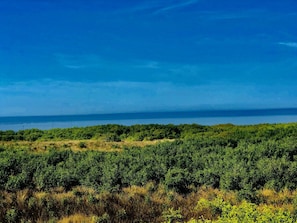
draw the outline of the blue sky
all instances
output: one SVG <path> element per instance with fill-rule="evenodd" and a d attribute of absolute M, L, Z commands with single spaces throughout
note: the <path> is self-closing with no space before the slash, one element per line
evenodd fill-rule
<path fill-rule="evenodd" d="M 170 110 L 206 109 L 264 108 L 297 107 L 297 0 L 242 0 L 130 0 L 126 1 L 40 0 L 2 0 L 0 6 L 0 116 L 71 114 Z"/>

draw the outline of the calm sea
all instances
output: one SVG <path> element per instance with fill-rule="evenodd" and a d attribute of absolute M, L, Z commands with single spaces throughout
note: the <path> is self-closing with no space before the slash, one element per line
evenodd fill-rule
<path fill-rule="evenodd" d="M 189 111 L 167 112 L 150 112 L 128 113 L 101 114 L 83 115 L 72 115 L 50 116 L 31 116 L 9 117 L 0 117 L 0 130 L 14 130 L 14 131 L 33 128 L 44 129 L 58 128 L 79 127 L 107 124 L 119 124 L 123 125 L 144 124 L 190 124 L 195 123 L 203 125 L 209 125 L 229 123 L 241 125 L 246 124 L 273 123 L 280 123 L 297 122 L 297 108 L 287 108 L 285 109 L 264 109 L 242 110 L 211 110 Z"/>

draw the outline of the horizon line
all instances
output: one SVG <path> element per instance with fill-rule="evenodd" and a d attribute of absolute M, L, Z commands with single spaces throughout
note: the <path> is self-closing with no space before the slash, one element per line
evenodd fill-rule
<path fill-rule="evenodd" d="M 35 118 L 34 122 L 65 122 L 75 120 L 75 118 L 80 118 L 80 121 L 107 120 L 120 120 L 143 119 L 152 119 L 175 118 L 190 118 L 223 117 L 237 117 L 260 116 L 274 116 L 281 115 L 279 116 L 290 115 L 297 115 L 297 107 L 288 107 L 286 108 L 258 108 L 236 109 L 194 109 L 171 111 L 173 110 L 163 111 L 149 111 L 127 112 L 102 113 L 84 114 L 74 114 L 52 115 L 39 115 L 17 116 L 0 116 L 0 122 L 8 123 L 7 122 L 19 123 L 21 122 L 26 123 L 30 123 L 32 122 L 31 118 Z"/>

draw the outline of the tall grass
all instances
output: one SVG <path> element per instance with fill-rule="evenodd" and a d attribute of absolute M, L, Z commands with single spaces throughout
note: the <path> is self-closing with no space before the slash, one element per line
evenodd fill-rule
<path fill-rule="evenodd" d="M 232 207 L 250 207 L 249 205 L 245 205 L 236 192 L 226 191 L 206 187 L 196 188 L 192 193 L 183 196 L 171 190 L 166 190 L 164 186 L 149 183 L 143 187 L 133 186 L 126 188 L 119 192 L 115 193 L 103 192 L 99 193 L 91 189 L 84 187 L 77 187 L 70 191 L 66 191 L 62 188 L 58 188 L 45 192 L 32 191 L 28 189 L 15 192 L 0 191 L 0 222 L 61 222 L 59 223 L 92 222 L 163 222 L 171 217 L 182 218 L 183 222 L 192 219 L 200 219 L 217 220 L 221 213 L 218 207 L 222 204 Z M 271 213 L 282 211 L 286 211 L 294 217 L 297 211 L 297 191 L 291 191 L 285 190 L 278 192 L 268 189 L 264 189 L 257 192 L 258 200 L 260 201 L 257 205 L 257 213 L 269 209 Z"/>

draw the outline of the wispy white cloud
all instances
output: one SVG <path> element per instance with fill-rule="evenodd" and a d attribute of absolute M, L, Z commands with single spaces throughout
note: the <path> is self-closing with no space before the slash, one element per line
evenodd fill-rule
<path fill-rule="evenodd" d="M 198 2 L 198 0 L 191 0 L 187 1 L 182 1 L 165 6 L 153 12 L 155 13 L 152 14 L 159 14 L 172 10 L 185 7 L 192 5 Z"/>
<path fill-rule="evenodd" d="M 141 61 L 141 63 L 140 61 L 138 65 L 137 62 L 134 66 L 134 68 L 140 68 L 155 69 L 160 69 L 162 65 L 161 66 L 160 62 L 154 61 Z"/>
<path fill-rule="evenodd" d="M 113 14 L 124 13 L 142 13 L 146 11 L 150 14 L 156 15 L 159 14 L 164 13 L 168 11 L 180 8 L 186 7 L 190 5 L 194 4 L 202 0 L 190 0 L 186 1 L 178 0 L 171 0 L 166 1 L 154 0 L 147 0 L 149 1 L 144 1 L 140 3 L 133 6 L 129 6 L 129 8 L 123 8 L 119 10 L 115 10 Z"/>
<path fill-rule="evenodd" d="M 244 82 L 245 83 L 252 83 L 255 78 L 260 82 L 264 84 L 268 82 L 274 83 L 278 77 L 278 73 L 284 73 L 281 78 L 283 83 L 287 83 L 287 79 L 291 77 L 296 69 L 295 57 L 294 59 L 277 63 L 250 63 L 218 63 L 214 64 L 204 63 L 173 63 L 155 60 L 136 60 L 132 59 L 114 60 L 110 60 L 100 55 L 65 55 L 59 54 L 57 59 L 62 66 L 71 70 L 79 70 L 84 80 L 92 80 L 103 81 L 104 86 L 114 84 L 114 80 L 118 84 L 122 83 L 122 86 L 131 86 L 127 83 L 137 83 L 142 82 L 146 83 L 165 82 L 170 82 L 191 85 L 204 85 L 216 80 L 227 80 L 236 83 Z M 272 78 L 269 80 L 264 79 L 259 79 L 258 76 L 264 73 L 269 73 Z M 224 40 L 225 43 L 232 44 L 231 40 Z M 213 43 L 214 40 L 204 40 L 207 42 Z M 218 40 L 217 44 L 221 44 Z M 75 80 L 81 80 L 79 78 Z"/>
<path fill-rule="evenodd" d="M 64 67 L 70 69 L 87 69 L 91 68 L 96 69 L 107 68 L 108 70 L 117 69 L 115 70 L 136 69 L 134 68 L 141 69 L 157 69 L 161 68 L 161 64 L 157 61 L 149 60 L 137 60 L 129 59 L 131 60 L 125 59 L 127 60 L 123 59 L 121 61 L 117 60 L 113 60 L 107 59 L 98 54 L 81 54 L 79 55 L 65 54 L 58 53 L 54 55 L 56 59 L 57 62 Z"/>
<path fill-rule="evenodd" d="M 90 54 L 81 55 L 61 54 L 60 55 L 59 53 L 54 55 L 58 63 L 66 68 L 73 69 L 81 69 L 93 67 L 98 67 L 106 63 L 98 55 Z"/>
<path fill-rule="evenodd" d="M 232 11 L 225 10 L 205 11 L 198 11 L 194 13 L 196 13 L 196 17 L 202 20 L 212 21 L 229 20 L 251 19 L 259 19 L 257 18 L 269 19 L 271 15 L 271 13 L 264 10 L 254 9 L 253 10 L 249 9 L 250 10 Z"/>
<path fill-rule="evenodd" d="M 157 79 L 163 81 L 168 81 L 177 77 L 184 77 L 197 76 L 202 75 L 202 71 L 204 70 L 204 65 L 170 63 L 166 62 L 151 60 L 136 60 L 130 59 L 118 61 L 119 60 L 112 60 L 104 59 L 99 55 L 78 55 L 56 54 L 55 56 L 58 63 L 64 67 L 70 69 L 74 70 L 78 70 L 91 69 L 95 71 L 100 71 L 101 74 L 110 75 L 119 78 L 121 73 L 126 72 L 130 77 L 134 76 L 137 80 L 140 72 L 144 75 L 141 79 L 146 79 L 150 82 L 150 78 Z"/>
<path fill-rule="evenodd" d="M 64 64 L 63 66 L 70 69 L 82 69 L 88 67 L 85 65 L 76 65 L 68 64 Z"/>
<path fill-rule="evenodd" d="M 128 8 L 121 8 L 120 10 L 116 10 L 113 12 L 114 14 L 123 13 L 137 13 L 149 10 L 154 10 L 158 8 L 162 7 L 162 2 L 158 1 L 160 0 L 154 1 L 155 0 L 151 0 L 147 2 L 142 2 L 133 6 L 129 6 Z"/>
<path fill-rule="evenodd" d="M 277 44 L 287 46 L 288 47 L 297 48 L 297 42 L 280 42 Z"/>

